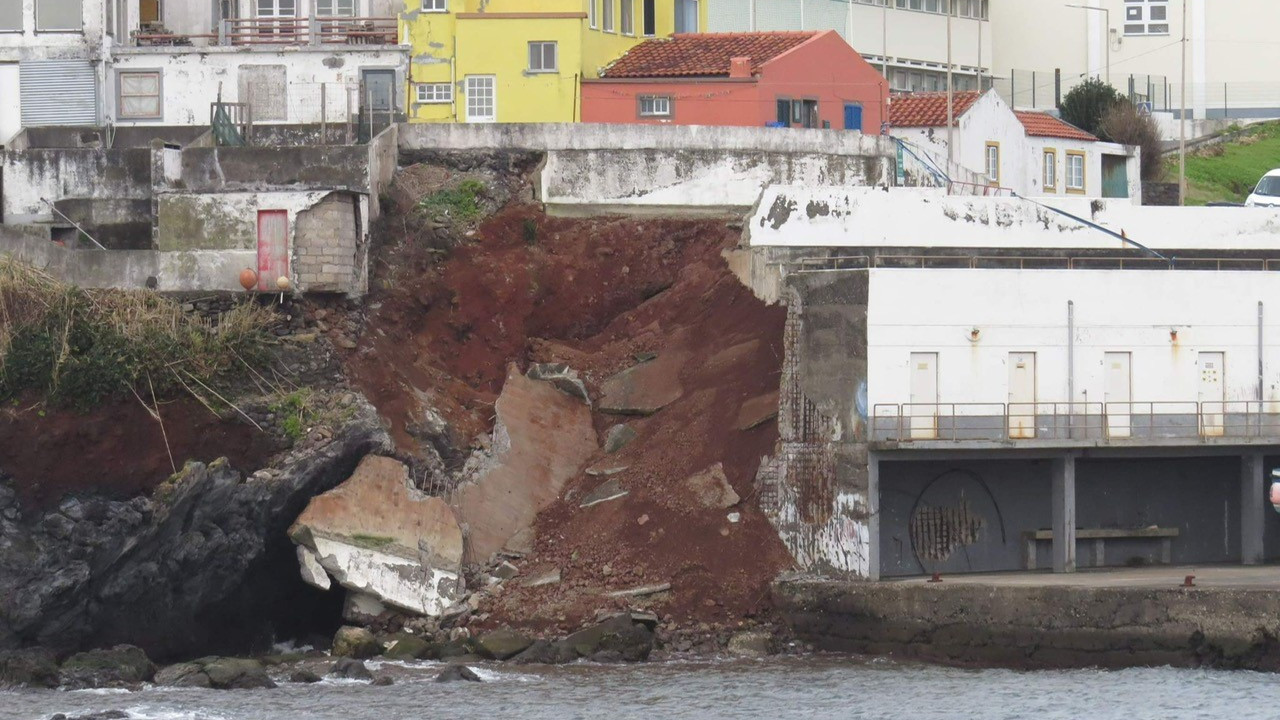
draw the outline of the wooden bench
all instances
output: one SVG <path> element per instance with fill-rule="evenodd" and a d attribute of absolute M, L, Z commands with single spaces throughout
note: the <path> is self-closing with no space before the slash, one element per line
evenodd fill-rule
<path fill-rule="evenodd" d="M 1161 542 L 1160 562 L 1167 565 L 1171 563 L 1172 540 L 1179 536 L 1179 529 L 1174 528 L 1153 527 L 1126 529 L 1076 529 L 1076 541 L 1089 540 L 1093 541 L 1093 567 L 1100 567 L 1104 565 L 1106 540 L 1131 539 L 1155 539 Z M 1046 529 L 1023 532 L 1025 547 L 1025 569 L 1034 571 L 1037 567 L 1037 541 L 1053 541 L 1053 531 Z"/>

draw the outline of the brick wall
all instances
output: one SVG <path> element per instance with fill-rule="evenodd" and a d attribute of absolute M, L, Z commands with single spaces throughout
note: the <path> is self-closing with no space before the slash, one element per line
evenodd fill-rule
<path fill-rule="evenodd" d="M 355 206 L 351 194 L 333 193 L 312 207 L 298 213 L 295 230 L 294 255 L 293 267 L 299 290 L 303 292 L 351 292 L 357 290 L 356 278 L 359 231 Z"/>

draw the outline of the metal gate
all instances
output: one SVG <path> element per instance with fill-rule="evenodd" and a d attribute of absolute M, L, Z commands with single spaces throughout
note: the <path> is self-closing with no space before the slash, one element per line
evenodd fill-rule
<path fill-rule="evenodd" d="M 96 70 L 88 60 L 33 60 L 19 62 L 22 125 L 26 127 L 55 125 L 96 125 L 98 121 L 98 100 Z"/>

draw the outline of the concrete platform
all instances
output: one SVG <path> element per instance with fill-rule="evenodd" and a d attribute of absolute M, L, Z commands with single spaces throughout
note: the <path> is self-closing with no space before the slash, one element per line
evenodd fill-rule
<path fill-rule="evenodd" d="M 1280 567 L 1170 566 L 1128 569 L 1104 569 L 1065 574 L 1033 572 L 946 576 L 940 584 L 918 577 L 880 582 L 783 579 L 773 585 L 773 602 L 799 638 L 822 650 L 879 655 L 960 665 L 1035 668 L 1174 666 L 1280 671 Z M 1183 587 L 1184 577 L 1195 574 L 1195 587 Z"/>
<path fill-rule="evenodd" d="M 1218 588 L 1280 590 L 1280 565 L 1256 566 L 1178 566 L 1174 565 L 1138 568 L 1081 569 L 1073 573 L 1054 573 L 1047 571 L 944 575 L 942 584 L 983 585 L 997 587 L 1068 587 L 1091 588 L 1181 588 L 1187 575 L 1193 575 L 1196 587 L 1207 589 Z M 920 583 L 928 580 L 929 576 L 905 577 L 883 581 L 889 583 Z"/>

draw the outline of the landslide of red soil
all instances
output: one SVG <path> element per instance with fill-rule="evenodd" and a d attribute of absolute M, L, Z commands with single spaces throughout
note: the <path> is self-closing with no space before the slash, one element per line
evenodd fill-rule
<path fill-rule="evenodd" d="M 759 459 L 775 450 L 777 423 L 771 419 L 749 430 L 735 430 L 742 403 L 778 390 L 785 309 L 763 305 L 731 274 L 720 253 L 737 240 L 737 233 L 718 221 L 548 218 L 532 205 L 510 205 L 481 225 L 472 239 L 439 264 L 426 263 L 407 249 L 398 269 L 372 298 L 368 324 L 359 346 L 347 359 L 350 375 L 393 426 L 393 435 L 405 451 L 416 449 L 412 428 L 420 397 L 441 411 L 466 439 L 490 429 L 507 362 L 564 362 L 580 372 L 596 398 L 603 379 L 636 363 L 637 352 L 688 358 L 675 369 L 683 392 L 676 401 L 646 419 L 594 414 L 600 438 L 613 423 L 626 422 L 639 433 L 633 442 L 615 455 L 598 454 L 591 464 L 626 465 L 616 477 L 629 495 L 584 509 L 580 499 L 606 479 L 582 473 L 569 483 L 563 497 L 539 516 L 535 552 L 520 562 L 523 577 L 559 568 L 562 582 L 533 589 L 512 581 L 489 608 L 489 624 L 514 624 L 541 630 L 576 626 L 602 608 L 640 604 L 682 620 L 723 622 L 768 612 L 768 582 L 793 562 L 751 494 Z M 718 462 L 743 501 L 730 510 L 701 508 L 683 481 Z M 628 601 L 607 598 L 603 592 L 670 582 L 671 592 Z M 729 511 L 742 513 L 739 523 L 726 519 Z"/>
<path fill-rule="evenodd" d="M 25 507 L 44 510 L 68 496 L 83 493 L 122 499 L 150 491 L 174 473 L 160 426 L 135 399 L 108 402 L 87 413 L 20 404 L 0 412 L 0 469 L 14 478 L 14 487 Z M 218 419 L 195 400 L 186 398 L 159 406 L 173 459 L 179 469 L 188 460 L 211 461 L 225 455 L 234 467 L 248 473 L 260 467 L 276 448 L 270 437 L 247 424 Z"/>

